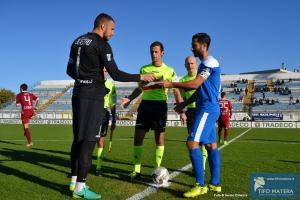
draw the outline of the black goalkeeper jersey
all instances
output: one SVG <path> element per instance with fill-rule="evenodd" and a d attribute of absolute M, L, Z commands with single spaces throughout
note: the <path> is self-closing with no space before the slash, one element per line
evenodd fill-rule
<path fill-rule="evenodd" d="M 79 37 L 72 43 L 69 60 L 67 68 L 67 74 L 75 80 L 73 95 L 79 96 L 79 97 L 96 99 L 103 98 L 105 94 L 105 90 L 103 68 L 106 67 L 106 69 L 113 80 L 125 82 L 140 82 L 140 74 L 129 74 L 125 72 L 119 70 L 114 60 L 112 50 L 108 42 L 95 33 L 88 33 Z"/>

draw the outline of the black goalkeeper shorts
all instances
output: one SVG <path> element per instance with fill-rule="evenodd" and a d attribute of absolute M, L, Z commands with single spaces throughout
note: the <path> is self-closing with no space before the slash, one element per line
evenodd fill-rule
<path fill-rule="evenodd" d="M 136 123 L 136 128 L 143 129 L 147 131 L 151 129 L 158 132 L 165 132 L 166 123 L 167 119 L 167 105 L 166 101 L 141 100 L 143 101 L 140 104 L 138 109 L 138 113 Z"/>
<path fill-rule="evenodd" d="M 82 98 L 73 95 L 72 98 L 73 123 L 73 130 L 74 140 L 79 141 L 97 141 L 100 137 L 100 127 L 101 127 L 104 114 L 104 105 L 103 101 L 99 100 Z"/>

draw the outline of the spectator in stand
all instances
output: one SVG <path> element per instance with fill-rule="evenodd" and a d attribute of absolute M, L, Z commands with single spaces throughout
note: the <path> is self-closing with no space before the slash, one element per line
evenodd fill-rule
<path fill-rule="evenodd" d="M 271 101 L 272 106 L 274 103 L 275 105 L 275 100 L 273 98 Z"/>
<path fill-rule="evenodd" d="M 254 98 L 252 97 L 250 98 L 251 104 L 252 106 L 253 104 Z"/>
<path fill-rule="evenodd" d="M 241 93 L 238 100 L 241 101 L 243 100 L 243 95 Z"/>
<path fill-rule="evenodd" d="M 290 95 L 289 100 L 289 104 L 290 106 L 293 102 L 293 97 L 294 96 Z"/>
<path fill-rule="evenodd" d="M 289 89 L 286 85 L 285 90 L 289 90 Z"/>

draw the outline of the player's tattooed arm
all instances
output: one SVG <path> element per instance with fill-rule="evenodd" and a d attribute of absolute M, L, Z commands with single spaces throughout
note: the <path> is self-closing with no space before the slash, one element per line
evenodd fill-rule
<path fill-rule="evenodd" d="M 142 91 L 141 87 L 136 87 L 138 88 L 135 88 L 133 92 L 128 96 L 129 100 L 131 101 L 138 97 L 142 92 L 143 90 Z"/>
<path fill-rule="evenodd" d="M 128 107 L 132 100 L 133 100 L 139 96 L 142 93 L 142 89 L 139 87 L 135 88 L 134 90 L 129 96 L 121 97 L 121 102 L 120 107 L 123 109 Z"/>

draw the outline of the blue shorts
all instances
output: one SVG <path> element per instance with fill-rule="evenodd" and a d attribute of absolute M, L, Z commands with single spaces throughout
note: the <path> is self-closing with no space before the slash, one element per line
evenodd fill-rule
<path fill-rule="evenodd" d="M 216 122 L 219 118 L 220 112 L 208 112 L 204 110 L 197 110 L 194 122 L 188 137 L 187 136 L 187 141 L 195 141 L 204 144 L 209 144 L 216 143 Z"/>

